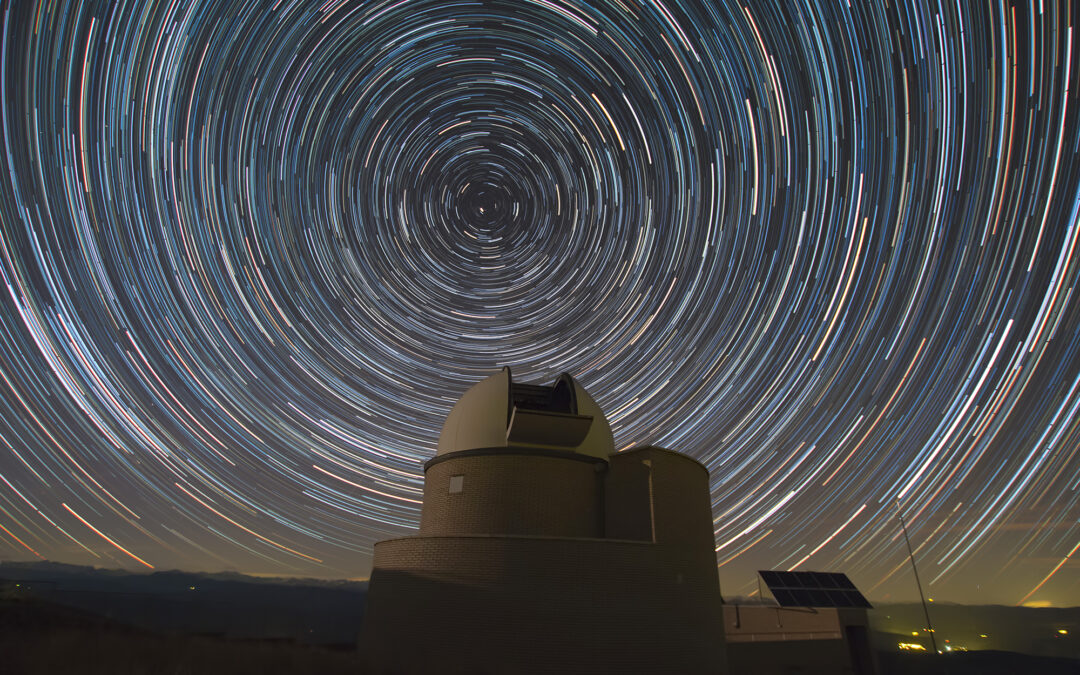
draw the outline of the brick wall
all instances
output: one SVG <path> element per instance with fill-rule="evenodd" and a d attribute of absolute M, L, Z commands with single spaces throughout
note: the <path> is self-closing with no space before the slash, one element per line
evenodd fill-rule
<path fill-rule="evenodd" d="M 677 548 L 698 574 L 716 573 L 715 545 L 707 471 L 703 465 L 685 455 L 653 446 L 644 446 L 611 456 L 606 486 L 606 537 L 649 540 Z"/>
<path fill-rule="evenodd" d="M 609 460 L 609 466 L 605 483 L 605 536 L 611 538 L 652 542 L 653 538 L 653 522 L 649 481 L 651 469 L 637 458 L 614 455 Z"/>
<path fill-rule="evenodd" d="M 651 500 L 656 542 L 676 547 L 696 565 L 716 572 L 715 540 L 707 468 L 685 455 L 653 446 L 646 446 L 611 456 L 612 466 L 622 462 L 646 463 L 651 473 Z"/>
<path fill-rule="evenodd" d="M 685 556 L 670 547 L 641 542 L 533 537 L 414 537 L 377 543 L 360 650 L 375 672 L 518 673 L 722 673 L 723 628 L 716 572 L 704 578 L 686 565 Z"/>
<path fill-rule="evenodd" d="M 518 534 L 573 537 L 596 537 L 602 534 L 601 487 L 604 464 L 540 455 L 494 453 L 485 455 L 450 458 L 429 467 L 426 472 L 420 535 L 491 534 Z M 461 492 L 449 493 L 450 477 L 462 476 Z"/>

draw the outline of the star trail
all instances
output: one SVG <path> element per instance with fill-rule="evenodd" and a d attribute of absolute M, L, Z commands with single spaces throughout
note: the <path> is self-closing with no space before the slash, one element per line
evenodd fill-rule
<path fill-rule="evenodd" d="M 902 508 L 931 594 L 964 601 L 1077 603 L 1080 592 L 1080 311 L 1073 293 L 1080 273 L 1080 179 L 1076 41 L 1070 3 L 741 3 L 662 0 L 373 1 L 71 2 L 3 4 L 0 79 L 4 175 L 0 193 L 0 558 L 56 560 L 142 570 L 178 568 L 339 577 L 367 575 L 373 541 L 405 534 L 418 523 L 423 473 L 445 415 L 467 386 L 507 364 L 521 381 L 547 382 L 566 370 L 606 409 L 620 449 L 649 441 L 691 454 L 711 469 L 718 563 L 725 594 L 752 594 L 756 568 L 845 570 L 871 598 L 915 596 L 896 513 Z"/>

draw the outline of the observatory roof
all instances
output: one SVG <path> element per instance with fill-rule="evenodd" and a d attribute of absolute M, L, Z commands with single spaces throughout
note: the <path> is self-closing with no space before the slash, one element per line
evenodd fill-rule
<path fill-rule="evenodd" d="M 438 442 L 437 455 L 469 450 L 508 447 L 533 447 L 570 451 L 604 459 L 614 452 L 613 438 L 609 423 L 592 397 L 568 374 L 562 374 L 549 386 L 514 382 L 508 366 L 471 387 L 454 406 L 445 422 Z"/>

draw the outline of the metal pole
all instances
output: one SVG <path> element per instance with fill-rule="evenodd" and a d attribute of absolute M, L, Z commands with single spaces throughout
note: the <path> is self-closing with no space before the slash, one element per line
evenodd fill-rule
<path fill-rule="evenodd" d="M 928 607 L 923 592 L 906 527 L 905 522 L 903 518 L 899 500 L 897 500 L 897 506 L 898 514 L 912 567 L 924 613 L 934 652 L 938 653 L 934 630 L 928 612 Z"/>

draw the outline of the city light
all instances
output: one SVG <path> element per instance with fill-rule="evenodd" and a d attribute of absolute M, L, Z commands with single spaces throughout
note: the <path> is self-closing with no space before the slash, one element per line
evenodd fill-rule
<path fill-rule="evenodd" d="M 923 645 L 916 643 L 908 643 L 902 642 L 898 644 L 898 649 L 906 651 L 926 651 L 926 649 Z"/>

